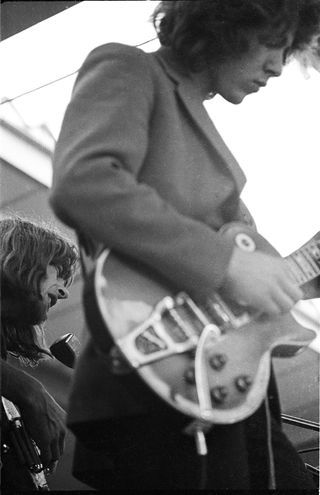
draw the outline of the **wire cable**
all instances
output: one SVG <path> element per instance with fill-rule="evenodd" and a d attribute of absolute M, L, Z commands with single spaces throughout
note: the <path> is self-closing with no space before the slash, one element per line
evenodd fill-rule
<path fill-rule="evenodd" d="M 319 451 L 319 447 L 312 447 L 314 448 L 309 448 L 301 450 L 298 450 L 299 455 L 300 454 L 303 454 L 313 452 Z"/>
<path fill-rule="evenodd" d="M 39 90 L 56 83 L 62 80 L 72 76 L 78 73 L 80 69 L 78 69 L 64 76 L 62 76 L 56 79 L 42 85 L 27 91 L 11 98 L 3 98 L 1 102 L 0 101 L 0 106 L 14 101 L 17 99 L 32 93 Z M 150 39 L 139 44 L 134 46 L 138 48 L 151 42 L 158 39 L 159 38 L 155 37 L 151 39 Z"/>
<path fill-rule="evenodd" d="M 80 70 L 78 68 L 77 70 L 67 75 L 61 77 L 57 79 L 51 81 L 33 89 L 27 91 L 21 94 L 11 98 L 5 98 L 0 102 L 0 106 L 1 105 L 13 102 L 17 99 L 27 95 L 43 88 L 53 84 L 71 76 L 75 74 Z"/>

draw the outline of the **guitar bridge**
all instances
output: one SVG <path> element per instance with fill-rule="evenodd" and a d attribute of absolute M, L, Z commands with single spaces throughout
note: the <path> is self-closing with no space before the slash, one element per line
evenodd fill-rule
<path fill-rule="evenodd" d="M 211 324 L 206 316 L 189 297 L 184 293 L 180 293 L 175 297 L 166 297 L 159 302 L 155 307 L 149 318 L 126 336 L 117 340 L 116 344 L 123 354 L 134 368 L 138 368 L 142 366 L 165 358 L 175 354 L 180 354 L 190 351 L 196 347 L 200 336 L 205 326 Z"/>

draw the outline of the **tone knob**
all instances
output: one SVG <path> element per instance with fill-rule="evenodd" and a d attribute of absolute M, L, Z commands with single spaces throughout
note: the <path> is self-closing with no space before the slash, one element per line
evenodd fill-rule
<path fill-rule="evenodd" d="M 220 370 L 223 368 L 227 361 L 227 356 L 224 354 L 215 354 L 209 357 L 209 363 L 212 369 L 219 371 Z"/>
<path fill-rule="evenodd" d="M 227 398 L 228 392 L 227 388 L 223 386 L 216 386 L 218 387 L 213 387 L 210 392 L 212 402 L 215 404 L 222 404 L 225 400 Z"/>
<path fill-rule="evenodd" d="M 235 384 L 237 388 L 240 392 L 246 392 L 250 387 L 252 383 L 252 379 L 247 375 L 242 375 L 238 377 L 237 377 L 235 381 Z"/>

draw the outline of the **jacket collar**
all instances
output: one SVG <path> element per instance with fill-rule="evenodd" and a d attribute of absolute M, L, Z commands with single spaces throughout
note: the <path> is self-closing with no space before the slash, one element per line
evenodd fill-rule
<path fill-rule="evenodd" d="M 230 151 L 222 138 L 208 114 L 202 102 L 203 98 L 199 89 L 194 83 L 182 65 L 175 58 L 170 49 L 162 47 L 154 54 L 160 63 L 170 79 L 175 83 L 177 94 L 191 117 L 199 126 L 211 145 L 220 156 L 234 178 L 239 192 L 241 192 L 246 182 L 246 177 L 235 158 Z"/>

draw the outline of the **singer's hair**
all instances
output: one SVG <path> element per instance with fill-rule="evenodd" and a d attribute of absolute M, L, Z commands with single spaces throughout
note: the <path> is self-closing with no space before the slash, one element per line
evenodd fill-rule
<path fill-rule="evenodd" d="M 54 228 L 43 223 L 31 221 L 16 215 L 11 216 L 0 220 L 0 262 L 1 284 L 1 317 L 2 331 L 1 340 L 2 344 L 1 355 L 5 358 L 8 352 L 30 364 L 35 364 L 45 355 L 51 355 L 44 345 L 43 324 L 47 317 L 47 308 L 41 296 L 41 282 L 46 278 L 47 268 L 50 264 L 56 268 L 58 277 L 64 281 L 66 286 L 71 285 L 78 263 L 78 252 L 74 244 Z"/>
<path fill-rule="evenodd" d="M 292 33 L 294 37 L 292 45 L 287 55 L 293 54 L 302 50 L 311 42 L 314 37 L 320 35 L 320 0 L 185 0 L 177 1 L 161 1 L 151 17 L 157 31 L 160 43 L 165 46 L 169 46 L 182 63 L 190 70 L 194 72 L 202 70 L 213 62 L 217 62 L 232 58 L 246 52 L 248 48 L 248 34 L 258 34 L 259 41 L 266 46 L 281 47 L 287 43 L 287 35 Z"/>

